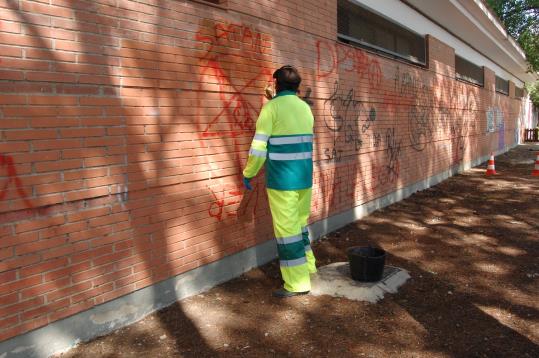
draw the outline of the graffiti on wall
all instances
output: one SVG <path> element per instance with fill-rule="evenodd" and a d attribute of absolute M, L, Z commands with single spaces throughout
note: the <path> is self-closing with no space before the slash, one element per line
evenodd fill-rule
<path fill-rule="evenodd" d="M 28 195 L 24 189 L 23 184 L 21 180 L 18 176 L 14 161 L 12 157 L 8 155 L 0 154 L 0 201 L 6 199 L 9 190 L 15 190 L 16 194 L 24 201 L 25 205 L 29 208 L 33 208 L 32 203 L 28 199 Z"/>
<path fill-rule="evenodd" d="M 340 162 L 343 158 L 343 153 L 349 150 L 355 152 L 359 152 L 364 143 L 363 137 L 366 132 L 376 120 L 377 115 L 376 110 L 373 106 L 369 106 L 365 103 L 357 98 L 354 88 L 343 89 L 340 84 L 337 80 L 329 98 L 324 101 L 324 113 L 330 113 L 324 116 L 324 120 L 325 128 L 332 134 L 333 138 L 332 148 L 328 147 L 324 148 L 324 156 L 327 162 L 333 161 Z"/>
<path fill-rule="evenodd" d="M 486 132 L 489 133 L 493 133 L 497 131 L 503 126 L 504 120 L 504 114 L 502 110 L 500 108 L 496 107 L 490 107 L 486 112 Z"/>
<path fill-rule="evenodd" d="M 380 136 L 382 144 L 384 147 L 385 163 L 381 164 L 371 163 L 371 183 L 370 190 L 373 192 L 388 184 L 392 184 L 396 183 L 400 175 L 400 163 L 402 140 L 398 138 L 395 128 L 388 128 L 385 133 L 384 137 Z"/>
<path fill-rule="evenodd" d="M 206 19 L 201 22 L 195 38 L 204 45 L 204 52 L 199 61 L 201 87 L 198 92 L 203 96 L 208 95 L 203 86 L 209 83 L 215 83 L 220 102 L 220 111 L 207 123 L 201 123 L 201 139 L 209 138 L 221 140 L 237 169 L 236 188 L 226 189 L 217 185 L 211 178 L 208 187 L 214 199 L 209 205 L 208 214 L 219 221 L 240 215 L 250 207 L 254 213 L 257 209 L 260 195 L 264 194 L 257 184 L 253 181 L 253 190 L 244 193 L 241 189 L 242 176 L 241 171 L 243 163 L 241 158 L 242 148 L 241 143 L 252 136 L 259 111 L 263 103 L 262 86 L 271 80 L 270 62 L 267 42 L 271 40 L 270 36 L 249 25 L 216 21 Z M 248 203 L 240 208 L 239 203 Z M 308 101 L 311 93 L 306 93 Z"/>
<path fill-rule="evenodd" d="M 381 86 L 382 78 L 382 72 L 380 64 L 376 58 L 369 55 L 365 51 L 340 44 L 333 42 L 322 40 L 316 41 L 317 61 L 317 75 L 318 79 L 323 79 L 334 74 L 347 75 L 352 75 L 355 79 L 362 80 L 367 80 L 370 89 L 376 89 Z"/>

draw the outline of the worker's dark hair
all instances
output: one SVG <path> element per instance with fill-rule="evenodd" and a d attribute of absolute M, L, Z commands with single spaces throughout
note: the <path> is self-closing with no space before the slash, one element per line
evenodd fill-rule
<path fill-rule="evenodd" d="M 273 73 L 273 78 L 275 78 L 277 83 L 276 88 L 277 93 L 281 91 L 288 90 L 298 92 L 298 89 L 301 82 L 301 78 L 296 68 L 289 65 L 285 65 L 278 69 Z"/>

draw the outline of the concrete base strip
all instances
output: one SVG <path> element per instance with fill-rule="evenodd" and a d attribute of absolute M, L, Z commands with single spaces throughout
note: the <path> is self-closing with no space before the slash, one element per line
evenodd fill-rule
<path fill-rule="evenodd" d="M 168 306 L 179 300 L 205 291 L 221 283 L 236 277 L 249 270 L 269 262 L 277 257 L 276 245 L 272 240 L 217 261 L 140 290 L 75 315 L 22 335 L 0 342 L 0 358 L 46 358 L 53 354 L 68 350 L 77 344 L 109 333 L 117 329 L 135 322 L 155 311 Z M 441 173 L 396 191 L 385 196 L 309 225 L 309 230 L 312 238 L 318 238 L 359 219 L 379 209 L 406 198 L 416 192 L 433 186 L 457 173 L 470 168 L 488 160 L 489 154 L 470 163 L 456 166 Z"/>

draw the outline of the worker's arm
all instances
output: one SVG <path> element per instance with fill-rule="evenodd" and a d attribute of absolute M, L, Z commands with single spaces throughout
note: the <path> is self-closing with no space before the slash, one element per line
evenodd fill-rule
<path fill-rule="evenodd" d="M 267 155 L 267 143 L 272 131 L 273 124 L 272 119 L 272 111 L 270 106 L 266 105 L 262 109 L 256 123 L 256 130 L 254 138 L 253 138 L 246 166 L 243 172 L 244 177 L 249 179 L 257 175 L 259 171 L 265 163 Z"/>

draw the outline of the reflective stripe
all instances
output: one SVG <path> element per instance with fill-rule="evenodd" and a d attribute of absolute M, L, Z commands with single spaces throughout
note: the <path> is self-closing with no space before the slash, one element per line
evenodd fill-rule
<path fill-rule="evenodd" d="M 297 259 L 291 260 L 280 260 L 280 266 L 283 267 L 292 267 L 301 265 L 307 263 L 307 261 L 306 257 L 302 257 Z"/>
<path fill-rule="evenodd" d="M 257 140 L 265 142 L 267 142 L 269 138 L 269 136 L 264 134 L 260 134 L 256 133 L 253 139 L 253 140 Z"/>
<path fill-rule="evenodd" d="M 278 244 L 284 245 L 302 241 L 303 239 L 302 235 L 295 235 L 297 236 L 293 236 L 282 238 L 276 238 Z"/>
<path fill-rule="evenodd" d="M 312 249 L 310 245 L 305 245 L 305 252 L 313 251 L 312 250 Z"/>
<path fill-rule="evenodd" d="M 272 160 L 284 161 L 293 160 L 301 160 L 308 159 L 312 158 L 312 153 L 310 152 L 301 152 L 299 153 L 269 153 L 269 159 Z"/>
<path fill-rule="evenodd" d="M 265 158 L 267 154 L 267 151 L 264 151 L 251 148 L 249 152 L 249 155 L 251 155 L 259 157 Z"/>
<path fill-rule="evenodd" d="M 280 145 L 291 144 L 306 143 L 313 142 L 313 137 L 311 136 L 292 136 L 290 137 L 273 137 L 269 139 L 269 143 L 273 145 Z"/>

